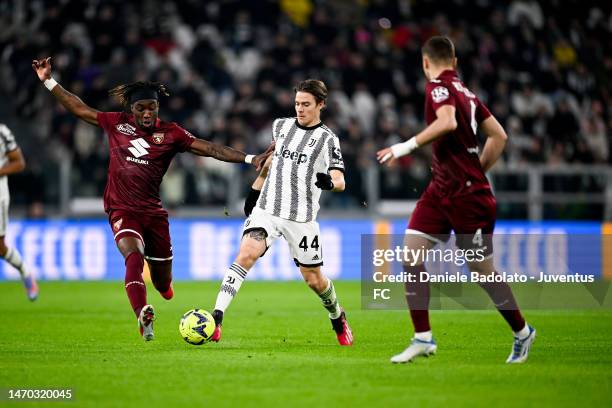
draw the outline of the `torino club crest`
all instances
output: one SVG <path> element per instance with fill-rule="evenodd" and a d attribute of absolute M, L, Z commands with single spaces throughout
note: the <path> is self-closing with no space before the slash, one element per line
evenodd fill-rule
<path fill-rule="evenodd" d="M 152 138 L 155 144 L 160 144 L 163 142 L 164 138 L 164 133 L 153 133 Z"/>

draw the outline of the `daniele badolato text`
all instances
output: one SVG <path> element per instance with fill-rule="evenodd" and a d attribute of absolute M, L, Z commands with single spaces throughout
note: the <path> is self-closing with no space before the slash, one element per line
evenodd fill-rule
<path fill-rule="evenodd" d="M 550 275 L 540 271 L 539 276 L 529 276 L 521 274 L 502 272 L 486 274 L 481 274 L 477 272 L 461 273 L 463 272 L 448 272 L 431 274 L 426 271 L 422 271 L 417 274 L 413 273 L 404 272 L 396 274 L 387 274 L 383 272 L 374 272 L 372 278 L 375 283 L 412 283 L 419 282 L 442 283 L 489 283 L 494 282 L 517 283 L 531 282 L 544 283 L 592 283 L 596 278 L 592 275 L 582 275 L 577 273 L 564 275 Z"/>

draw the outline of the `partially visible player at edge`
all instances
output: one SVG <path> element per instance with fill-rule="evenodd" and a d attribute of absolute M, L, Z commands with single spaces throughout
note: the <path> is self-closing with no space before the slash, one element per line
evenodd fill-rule
<path fill-rule="evenodd" d="M 172 277 L 172 249 L 169 232 L 168 213 L 162 206 L 160 195 L 160 183 L 171 161 L 177 153 L 187 151 L 200 156 L 213 157 L 219 160 L 238 163 L 252 163 L 258 170 L 272 150 L 257 156 L 249 155 L 239 151 L 198 139 L 175 123 L 164 122 L 159 119 L 159 94 L 169 95 L 164 85 L 150 82 L 137 82 L 116 87 L 108 92 L 124 106 L 125 112 L 100 112 L 86 105 L 80 98 L 64 89 L 52 78 L 50 58 L 33 61 L 32 66 L 40 79 L 58 101 L 71 113 L 88 123 L 102 128 L 109 138 L 110 156 L 107 182 L 104 195 L 104 204 L 118 249 L 126 260 L 125 288 L 133 310 L 137 317 L 140 333 L 146 341 L 153 339 L 153 322 L 155 315 L 153 307 L 147 303 L 146 288 L 142 275 L 145 258 L 148 263 L 153 284 L 165 299 L 173 298 Z"/>
<path fill-rule="evenodd" d="M 425 112 L 427 127 L 409 140 L 378 151 L 377 158 L 381 163 L 388 163 L 413 151 L 420 146 L 433 143 L 432 180 L 418 202 L 409 222 L 405 238 L 405 245 L 409 248 L 431 248 L 437 243 L 448 240 L 451 229 L 456 233 L 458 246 L 463 249 L 481 249 L 486 257 L 484 261 L 469 264 L 470 270 L 482 274 L 496 273 L 493 258 L 492 236 L 496 217 L 496 202 L 485 174 L 495 163 L 503 151 L 507 137 L 503 128 L 486 107 L 458 78 L 456 70 L 457 62 L 454 45 L 448 37 L 434 36 L 426 42 L 422 50 L 422 61 L 424 73 L 427 78 Z M 404 363 L 420 355 L 427 355 L 435 353 L 437 346 L 432 336 L 429 319 L 429 284 L 425 282 L 406 283 L 406 296 L 415 332 L 413 339 L 405 351 L 391 358 L 392 363 Z M 521 363 L 527 360 L 530 347 L 535 338 L 536 331 L 525 322 L 508 284 L 504 282 L 481 284 L 514 332 L 514 342 L 507 363 Z M 476 134 L 478 128 L 488 137 L 480 157 Z M 424 264 L 412 266 L 405 265 L 405 271 L 417 274 L 424 269 Z"/>
<path fill-rule="evenodd" d="M 225 274 L 217 297 L 213 315 L 216 325 L 211 341 L 220 341 L 224 313 L 238 292 L 248 272 L 276 238 L 283 237 L 289 245 L 291 254 L 306 283 L 319 297 L 328 314 L 340 346 L 350 346 L 353 342 L 353 337 L 344 312 L 339 304 L 332 281 L 321 273 L 323 254 L 319 225 L 316 221 L 321 190 L 343 191 L 345 187 L 344 168 L 339 141 L 332 131 L 321 122 L 320 114 L 326 103 L 327 89 L 323 81 L 309 79 L 299 83 L 295 88 L 295 109 L 297 117 L 275 119 L 272 126 L 272 137 L 276 143 L 274 155 L 268 158 L 245 203 L 245 212 L 248 217 L 244 224 L 243 235 L 238 255 Z"/>
<path fill-rule="evenodd" d="M 12 132 L 5 124 L 0 123 L 0 257 L 17 269 L 24 285 L 28 298 L 32 301 L 36 300 L 38 296 L 38 286 L 34 276 L 25 266 L 20 254 L 16 248 L 6 246 L 5 237 L 8 224 L 8 220 L 10 200 L 10 195 L 7 176 L 13 174 L 21 172 L 25 169 L 25 160 Z"/>

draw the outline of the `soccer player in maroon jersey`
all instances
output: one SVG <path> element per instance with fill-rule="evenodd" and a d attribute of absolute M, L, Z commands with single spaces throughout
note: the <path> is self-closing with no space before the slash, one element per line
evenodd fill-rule
<path fill-rule="evenodd" d="M 116 87 L 109 92 L 124 106 L 125 112 L 100 112 L 86 105 L 80 98 L 64 89 L 52 78 L 50 58 L 33 61 L 32 66 L 40 79 L 62 105 L 71 113 L 88 123 L 102 128 L 109 137 L 110 157 L 107 182 L 104 195 L 104 204 L 117 246 L 124 258 L 126 267 L 125 286 L 128 298 L 137 317 L 141 335 L 147 341 L 153 339 L 154 308 L 146 301 L 146 288 L 142 276 L 145 258 L 148 263 L 153 284 L 165 299 L 173 298 L 172 277 L 172 248 L 169 232 L 168 213 L 162 206 L 160 195 L 160 183 L 175 154 L 187 151 L 200 156 L 213 157 L 222 161 L 238 163 L 252 163 L 258 170 L 274 147 L 259 156 L 248 155 L 237 150 L 198 139 L 175 123 L 164 122 L 159 119 L 159 94 L 169 95 L 164 85 L 150 82 L 137 82 Z"/>
<path fill-rule="evenodd" d="M 427 79 L 425 110 L 427 127 L 409 140 L 378 151 L 377 158 L 380 163 L 389 163 L 402 156 L 409 154 L 420 146 L 432 143 L 432 180 L 418 202 L 409 222 L 405 238 L 405 247 L 415 249 L 428 249 L 441 242 L 447 241 L 452 229 L 457 236 L 457 245 L 463 249 L 481 250 L 483 261 L 468 263 L 470 271 L 486 274 L 496 274 L 493 259 L 492 237 L 496 215 L 496 202 L 485 174 L 495 163 L 503 151 L 507 137 L 503 128 L 482 102 L 458 78 L 456 70 L 457 62 L 454 45 L 448 37 L 436 36 L 429 39 L 422 48 L 422 58 L 423 70 Z M 418 280 L 413 283 L 406 283 L 406 296 L 415 332 L 413 339 L 405 351 L 391 358 L 392 363 L 405 363 L 420 355 L 434 354 L 437 347 L 432 335 L 429 319 L 429 284 Z M 508 284 L 504 282 L 479 284 L 488 294 L 503 317 L 514 331 L 514 344 L 506 363 L 521 363 L 526 361 L 530 347 L 535 337 L 536 331 L 525 322 Z M 405 265 L 404 270 L 419 277 L 419 272 L 425 270 L 423 262 L 414 266 Z M 487 138 L 480 156 L 476 135 L 479 128 Z"/>

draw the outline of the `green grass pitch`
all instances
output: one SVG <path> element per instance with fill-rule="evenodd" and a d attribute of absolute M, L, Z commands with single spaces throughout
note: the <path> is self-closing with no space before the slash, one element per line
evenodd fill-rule
<path fill-rule="evenodd" d="M 301 282 L 246 282 L 226 315 L 222 343 L 191 346 L 178 336 L 178 322 L 182 313 L 193 307 L 212 308 L 219 282 L 175 282 L 175 299 L 166 302 L 149 284 L 149 300 L 156 308 L 155 341 L 146 343 L 138 336 L 136 322 L 125 295 L 122 282 L 42 282 L 40 300 L 30 305 L 19 282 L 0 283 L 0 370 L 1 406 L 127 407 L 144 406 L 176 407 L 275 406 L 305 407 L 324 406 L 358 407 L 427 406 L 515 406 L 612 406 L 612 312 L 608 310 L 566 311 L 526 311 L 526 316 L 539 332 L 527 364 L 511 366 L 504 363 L 511 346 L 511 334 L 496 311 L 432 311 L 432 322 L 439 349 L 436 356 L 403 365 L 390 365 L 388 358 L 405 347 L 411 333 L 408 313 L 400 311 L 361 311 L 359 282 L 337 282 L 335 286 L 353 329 L 356 343 L 354 347 L 339 348 L 324 309 L 315 295 Z M 74 400 L 65 402 L 13 402 L 5 400 L 8 388 L 73 388 Z"/>

